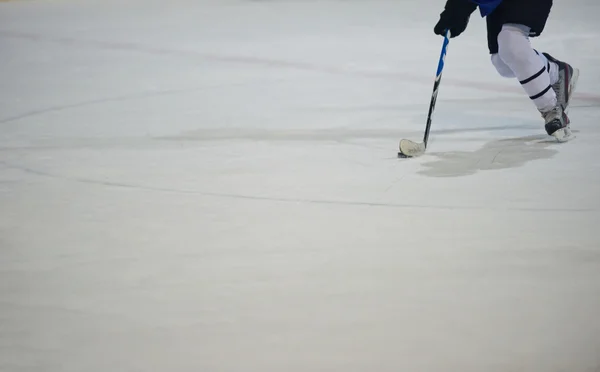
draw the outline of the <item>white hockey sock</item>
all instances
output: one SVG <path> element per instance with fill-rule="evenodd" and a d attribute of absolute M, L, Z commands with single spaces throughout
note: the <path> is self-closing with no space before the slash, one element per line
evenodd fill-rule
<path fill-rule="evenodd" d="M 516 76 L 509 66 L 502 60 L 498 54 L 492 54 L 491 57 L 492 64 L 493 64 L 500 76 L 507 78 L 516 78 Z"/>
<path fill-rule="evenodd" d="M 528 38 L 529 32 L 529 28 L 521 25 L 507 24 L 503 26 L 498 38 L 499 50 L 498 54 L 500 58 L 512 71 L 521 84 L 523 88 L 537 107 L 539 111 L 545 112 L 556 106 L 557 100 L 556 95 L 551 86 L 551 78 L 546 65 L 531 46 Z"/>
<path fill-rule="evenodd" d="M 498 73 L 503 77 L 510 78 L 515 78 L 516 76 L 509 66 L 500 58 L 498 54 L 491 54 L 491 60 Z M 536 51 L 536 52 L 542 60 L 543 64 L 547 66 L 547 70 L 550 76 L 551 85 L 557 83 L 559 76 L 559 68 L 557 64 L 548 60 L 543 54 Z"/>
<path fill-rule="evenodd" d="M 547 70 L 550 76 L 551 85 L 552 84 L 554 84 L 558 82 L 559 76 L 559 68 L 557 64 L 548 60 L 546 56 L 536 50 L 535 51 L 542 60 L 545 66 L 546 65 L 547 66 Z"/>

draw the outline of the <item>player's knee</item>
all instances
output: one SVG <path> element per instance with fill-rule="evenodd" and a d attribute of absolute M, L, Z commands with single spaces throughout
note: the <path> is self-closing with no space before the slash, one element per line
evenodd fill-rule
<path fill-rule="evenodd" d="M 507 78 L 515 78 L 516 75 L 514 73 L 510 67 L 502 60 L 498 54 L 492 54 L 491 57 L 492 64 L 493 64 L 500 76 Z"/>
<path fill-rule="evenodd" d="M 519 64 L 528 59 L 528 56 L 526 52 L 528 48 L 530 48 L 526 30 L 518 25 L 505 25 L 502 29 L 498 36 L 498 54 L 500 59 L 508 66 L 515 64 Z"/>

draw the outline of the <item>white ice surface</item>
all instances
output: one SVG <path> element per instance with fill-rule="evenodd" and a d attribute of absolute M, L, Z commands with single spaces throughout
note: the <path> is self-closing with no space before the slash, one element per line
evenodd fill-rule
<path fill-rule="evenodd" d="M 475 15 L 467 32 L 451 42 L 427 155 L 413 160 L 395 158 L 400 138 L 421 138 L 442 39 L 431 33 L 444 1 L 427 0 L 315 1 L 156 0 L 37 0 L 0 2 L 0 372 L 119 372 L 123 371 L 256 372 L 398 372 L 597 372 L 600 365 L 600 34 L 598 0 L 557 1 L 543 36 L 533 40 L 534 46 L 581 67 L 581 81 L 570 113 L 578 139 L 566 144 L 544 143 L 542 120 L 515 81 L 499 78 L 488 59 L 484 21 Z"/>

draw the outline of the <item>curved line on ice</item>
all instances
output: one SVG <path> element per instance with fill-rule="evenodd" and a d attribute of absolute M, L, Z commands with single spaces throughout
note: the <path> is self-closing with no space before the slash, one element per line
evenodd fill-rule
<path fill-rule="evenodd" d="M 323 199 L 308 199 L 285 197 L 275 197 L 251 195 L 229 193 L 209 192 L 194 190 L 175 189 L 171 188 L 139 185 L 118 182 L 97 180 L 89 178 L 73 177 L 55 174 L 9 163 L 4 161 L 0 161 L 5 167 L 20 170 L 27 173 L 45 177 L 61 179 L 79 183 L 99 185 L 109 187 L 123 188 L 159 192 L 182 194 L 197 195 L 211 197 L 257 201 L 263 201 L 300 204 L 336 205 L 341 206 L 376 207 L 390 208 L 413 209 L 452 210 L 497 210 L 523 212 L 539 212 L 543 213 L 552 212 L 594 213 L 599 210 L 595 208 L 548 208 L 544 207 L 538 208 L 488 207 L 456 205 L 458 206 L 448 205 L 444 206 L 387 202 L 379 202 Z"/>

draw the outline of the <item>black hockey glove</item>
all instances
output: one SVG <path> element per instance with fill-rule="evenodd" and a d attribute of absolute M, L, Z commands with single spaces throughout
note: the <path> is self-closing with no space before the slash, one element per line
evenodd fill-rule
<path fill-rule="evenodd" d="M 440 15 L 440 19 L 434 28 L 434 33 L 438 35 L 444 35 L 446 30 L 450 30 L 451 38 L 457 37 L 466 30 L 471 14 L 477 9 L 477 5 L 467 0 L 448 0 L 443 11 Z"/>

